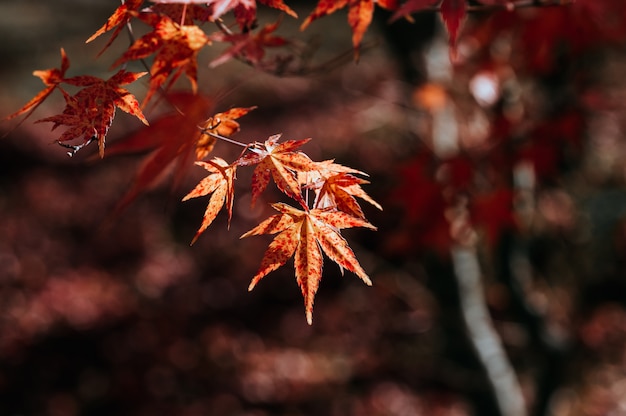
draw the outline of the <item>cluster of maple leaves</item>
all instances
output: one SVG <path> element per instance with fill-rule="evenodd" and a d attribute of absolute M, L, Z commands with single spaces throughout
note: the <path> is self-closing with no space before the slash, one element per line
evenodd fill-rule
<path fill-rule="evenodd" d="M 254 1 L 159 1 L 143 9 L 143 1 L 127 0 L 118 7 L 103 26 L 89 38 L 88 43 L 109 31 L 113 33 L 100 54 L 106 50 L 124 29 L 136 21 L 146 23 L 152 30 L 137 40 L 113 63 L 112 68 L 123 67 L 107 80 L 87 75 L 67 77 L 70 62 L 66 52 L 61 48 L 61 67 L 33 72 L 47 86 L 20 109 L 6 118 L 11 119 L 26 113 L 23 122 L 57 89 L 66 101 L 62 113 L 36 121 L 52 123 L 52 129 L 66 128 L 56 142 L 70 149 L 70 157 L 92 142 L 97 142 L 99 157 L 105 156 L 105 141 L 117 108 L 136 117 L 147 126 L 137 133 L 115 143 L 107 149 L 107 155 L 152 150 L 140 168 L 130 189 L 117 205 L 116 213 L 126 207 L 172 163 L 176 163 L 174 182 L 180 182 L 186 167 L 193 162 L 207 170 L 207 175 L 183 200 L 207 196 L 209 200 L 201 225 L 191 244 L 206 230 L 222 209 L 227 210 L 229 224 L 232 214 L 236 174 L 238 167 L 255 166 L 252 179 L 252 204 L 256 201 L 272 179 L 278 189 L 297 203 L 297 208 L 281 202 L 272 206 L 279 212 L 242 236 L 277 234 L 265 253 L 261 265 L 250 286 L 250 290 L 268 273 L 279 268 L 294 256 L 295 274 L 304 298 L 307 321 L 311 324 L 313 302 L 322 274 L 323 253 L 343 269 L 353 272 L 370 286 L 371 282 L 341 233 L 342 229 L 356 227 L 376 228 L 366 220 L 356 198 L 360 198 L 382 209 L 360 186 L 366 183 L 363 172 L 329 161 L 315 162 L 298 149 L 311 139 L 279 141 L 280 133 L 262 142 L 243 144 L 229 138 L 241 128 L 236 120 L 254 108 L 235 108 L 212 115 L 214 102 L 197 92 L 197 55 L 202 48 L 215 42 L 229 42 L 233 45 L 214 61 L 212 67 L 235 57 L 253 65 L 263 60 L 265 47 L 283 46 L 287 40 L 272 35 L 278 24 L 267 25 L 254 35 L 252 29 L 256 23 L 256 6 Z M 163 97 L 175 111 L 149 124 L 142 110 L 156 96 Z M 241 145 L 244 149 L 238 158 L 230 163 L 219 157 L 209 158 L 217 139 Z M 123 87 L 149 74 L 149 88 L 141 106 L 135 96 Z M 152 64 L 147 72 L 129 72 L 124 67 L 128 61 L 139 61 L 152 56 Z M 190 82 L 192 93 L 169 93 L 170 87 L 183 73 Z M 222 22 L 222 15 L 233 11 L 240 33 L 234 33 Z M 259 0 L 265 4 L 295 17 L 295 13 L 280 0 Z M 196 24 L 215 22 L 220 30 L 210 36 Z M 320 2 L 318 9 L 305 23 L 332 11 L 323 7 L 326 2 Z M 67 89 L 72 87 L 80 89 L 72 95 Z"/>
<path fill-rule="evenodd" d="M 289 39 L 274 35 L 280 22 L 258 26 L 256 0 L 132 0 L 123 0 L 107 21 L 86 42 L 90 42 L 108 32 L 112 32 L 100 55 L 127 29 L 132 39 L 130 46 L 111 65 L 117 72 L 106 80 L 91 75 L 65 76 L 71 64 L 65 51 L 61 49 L 61 67 L 33 72 L 43 81 L 45 88 L 6 120 L 26 114 L 24 121 L 57 89 L 65 98 L 65 107 L 61 113 L 36 121 L 52 123 L 52 129 L 65 128 L 56 142 L 69 149 L 70 156 L 91 143 L 97 141 L 99 157 L 104 158 L 106 138 L 117 108 L 138 118 L 146 127 L 107 148 L 107 155 L 151 150 L 130 188 L 117 205 L 116 213 L 126 207 L 170 165 L 175 164 L 174 184 L 180 183 L 187 167 L 194 162 L 209 173 L 184 199 L 210 196 L 204 219 L 193 241 L 210 225 L 223 208 L 231 220 L 236 172 L 239 167 L 255 166 L 252 181 L 252 204 L 272 179 L 280 191 L 297 203 L 297 208 L 281 203 L 272 205 L 279 212 L 244 235 L 277 234 L 265 254 L 258 272 L 253 279 L 250 289 L 264 276 L 294 258 L 296 278 L 304 296 L 307 319 L 310 324 L 313 301 L 322 274 L 322 252 L 341 267 L 353 272 L 370 285 L 370 280 L 359 264 L 340 231 L 345 228 L 360 227 L 375 229 L 366 219 L 356 197 L 382 208 L 362 190 L 364 173 L 330 161 L 314 162 L 299 150 L 309 139 L 279 142 L 280 135 L 245 145 L 229 138 L 240 129 L 237 120 L 254 108 L 235 108 L 214 114 L 214 101 L 198 93 L 197 76 L 198 70 L 197 57 L 201 50 L 216 43 L 230 44 L 208 67 L 214 67 L 234 59 L 264 70 L 276 71 L 289 62 L 289 57 L 267 58 L 265 49 L 290 45 Z M 391 22 L 421 11 L 439 12 L 448 33 L 452 52 L 467 12 L 475 8 L 511 9 L 541 4 L 563 4 L 561 0 L 481 0 L 470 4 L 464 0 L 409 0 L 401 4 L 398 0 L 319 0 L 315 8 L 301 24 L 302 31 L 315 20 L 347 7 L 356 59 L 365 32 L 371 24 L 376 5 L 392 12 Z M 240 157 L 230 163 L 218 157 L 209 158 L 218 139 L 244 147 Z M 175 111 L 149 123 L 144 113 L 148 104 L 162 98 Z M 142 103 L 124 87 L 144 77 L 149 78 L 147 91 Z M 281 0 L 258 0 L 262 4 L 295 18 L 298 14 Z M 183 74 L 191 85 L 190 93 L 171 93 L 170 88 Z M 132 25 L 140 22 L 152 29 L 138 39 L 134 38 Z M 125 68 L 130 61 L 141 62 L 147 71 L 131 72 Z M 228 26 L 223 19 L 232 12 L 233 24 Z M 216 29 L 210 34 L 204 24 Z"/>

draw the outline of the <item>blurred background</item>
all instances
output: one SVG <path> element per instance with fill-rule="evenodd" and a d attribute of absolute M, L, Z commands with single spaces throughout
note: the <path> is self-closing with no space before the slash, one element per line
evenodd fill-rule
<path fill-rule="evenodd" d="M 500 344 L 504 347 L 531 415 L 594 416 L 626 414 L 626 200 L 625 183 L 626 13 L 619 0 L 581 1 L 565 7 L 521 7 L 518 11 L 488 10 L 474 2 L 453 54 L 438 13 L 424 12 L 388 25 L 391 13 L 379 9 L 366 35 L 359 63 L 352 61 L 351 33 L 345 9 L 315 22 L 302 33 L 298 24 L 314 7 L 314 2 L 287 2 L 299 13 L 300 21 L 285 16 L 277 34 L 297 40 L 301 51 L 319 45 L 301 77 L 277 77 L 233 60 L 210 71 L 207 64 L 227 46 L 215 45 L 199 55 L 199 89 L 220 112 L 232 107 L 259 106 L 240 120 L 243 129 L 234 138 L 244 142 L 261 141 L 278 132 L 286 139 L 314 138 L 303 150 L 314 160 L 330 159 L 370 174 L 365 190 L 385 208 L 382 213 L 364 203 L 365 215 L 379 230 L 347 230 L 343 232 L 374 284 L 369 288 L 349 272 L 344 277 L 328 258 L 315 304 L 312 326 L 307 325 L 291 262 L 264 278 L 251 293 L 246 290 L 272 237 L 262 236 L 239 240 L 239 236 L 273 213 L 269 203 L 284 199 L 273 189 L 250 209 L 250 172 L 240 169 L 230 230 L 223 212 L 193 246 L 188 246 L 201 222 L 207 199 L 179 201 L 202 178 L 202 169 L 191 166 L 181 186 L 173 187 L 168 172 L 112 222 L 105 220 L 132 183 L 144 155 L 116 155 L 95 161 L 93 144 L 70 159 L 47 124 L 32 121 L 62 112 L 63 98 L 57 91 L 24 124 L 1 123 L 0 156 L 0 415 L 76 416 L 81 415 L 179 415 L 484 416 L 500 414 L 490 379 L 466 331 L 458 279 L 449 251 L 467 234 L 480 262 L 484 297 Z M 130 45 L 124 34 L 101 57 L 96 57 L 109 36 L 84 44 L 119 4 L 113 1 L 0 1 L 0 115 L 12 114 L 44 87 L 31 71 L 59 67 L 61 46 L 72 62 L 67 75 L 111 76 L 110 64 Z M 137 120 L 119 111 L 106 141 L 112 146 L 142 127 Z M 232 161 L 242 150 L 219 142 L 213 154 Z M 260 5 L 259 21 L 273 23 L 279 14 Z M 128 88 L 140 98 L 148 89 L 142 79 Z M 145 113 L 151 123 L 163 115 L 158 108 Z M 147 29 L 136 24 L 136 37 Z M 129 70 L 146 70 L 132 62 Z M 186 79 L 175 87 L 188 88 Z"/>

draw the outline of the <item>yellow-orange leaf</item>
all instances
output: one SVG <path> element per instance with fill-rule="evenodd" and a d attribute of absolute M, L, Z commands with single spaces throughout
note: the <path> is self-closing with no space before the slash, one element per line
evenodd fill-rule
<path fill-rule="evenodd" d="M 26 120 L 39 105 L 55 90 L 64 79 L 65 73 L 69 67 L 70 63 L 68 58 L 63 48 L 61 48 L 61 66 L 59 69 L 55 68 L 46 70 L 38 70 L 33 72 L 33 75 L 39 77 L 47 87 L 41 91 L 19 110 L 4 118 L 7 120 L 14 118 L 28 111 L 28 114 L 22 121 Z"/>
<path fill-rule="evenodd" d="M 268 184 L 271 175 L 279 190 L 297 201 L 305 208 L 306 204 L 302 196 L 300 185 L 297 179 L 297 172 L 303 172 L 315 170 L 317 165 L 303 153 L 293 151 L 309 141 L 310 139 L 286 141 L 282 143 L 278 143 L 281 134 L 269 137 L 263 144 L 257 143 L 249 148 L 250 152 L 241 157 L 236 163 L 243 166 L 257 164 L 252 176 L 252 205 L 256 202 L 259 195 L 264 191 Z"/>
<path fill-rule="evenodd" d="M 307 322 L 311 325 L 314 298 L 319 286 L 322 274 L 323 262 L 322 251 L 343 269 L 350 270 L 362 279 L 366 284 L 371 285 L 371 281 L 358 262 L 347 242 L 340 234 L 340 229 L 355 227 L 363 227 L 375 229 L 369 222 L 336 210 L 316 209 L 303 211 L 281 203 L 272 205 L 280 214 L 272 216 L 241 237 L 263 234 L 278 234 L 269 246 L 265 253 L 258 271 L 251 281 L 249 291 L 266 275 L 282 266 L 293 256 L 296 279 L 303 295 Z"/>
<path fill-rule="evenodd" d="M 204 196 L 212 194 L 204 214 L 203 221 L 191 243 L 192 245 L 198 238 L 214 220 L 225 203 L 228 214 L 228 220 L 229 226 L 232 215 L 232 209 L 234 194 L 234 182 L 236 169 L 237 165 L 228 165 L 228 163 L 219 157 L 215 157 L 211 162 L 207 162 L 197 161 L 196 164 L 206 169 L 209 173 L 194 189 L 183 198 L 183 201 L 193 198 Z"/>
<path fill-rule="evenodd" d="M 115 30 L 106 44 L 98 55 L 102 54 L 112 43 L 130 20 L 134 16 L 133 12 L 137 10 L 141 7 L 143 0 L 126 0 L 123 4 L 118 7 L 103 26 L 98 29 L 91 37 L 86 40 L 87 44 L 101 35 L 115 28 Z"/>
<path fill-rule="evenodd" d="M 256 108 L 256 106 L 245 108 L 236 107 L 221 113 L 216 114 L 205 121 L 199 126 L 201 129 L 201 135 L 196 148 L 196 159 L 199 160 L 203 159 L 212 151 L 217 139 L 212 135 L 218 135 L 224 137 L 229 137 L 240 130 L 240 125 L 236 120 Z"/>

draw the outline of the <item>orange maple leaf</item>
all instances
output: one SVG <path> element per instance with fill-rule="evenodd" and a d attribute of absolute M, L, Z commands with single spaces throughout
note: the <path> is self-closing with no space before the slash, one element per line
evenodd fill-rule
<path fill-rule="evenodd" d="M 168 16 L 149 13 L 139 13 L 133 12 L 139 19 L 152 26 L 154 30 L 148 33 L 136 41 L 131 46 L 112 66 L 115 67 L 127 61 L 145 58 L 156 53 L 150 72 L 151 76 L 149 89 L 144 100 L 144 106 L 156 92 L 167 80 L 171 76 L 169 84 L 163 89 L 167 90 L 184 72 L 191 84 L 193 92 L 197 91 L 197 57 L 199 50 L 209 42 L 207 35 L 196 25 L 180 25 L 176 23 Z"/>
<path fill-rule="evenodd" d="M 270 136 L 264 143 L 254 143 L 248 148 L 251 153 L 244 154 L 236 163 L 242 166 L 257 164 L 252 176 L 252 204 L 254 204 L 259 196 L 266 188 L 271 176 L 280 191 L 299 202 L 305 208 L 306 204 L 301 193 L 301 187 L 296 176 L 297 172 L 315 170 L 317 165 L 303 153 L 293 151 L 308 142 L 310 138 L 302 140 L 291 140 L 278 144 L 281 134 Z"/>
<path fill-rule="evenodd" d="M 134 16 L 133 12 L 137 11 L 142 4 L 144 0 L 126 0 L 117 8 L 104 25 L 97 30 L 91 37 L 87 39 L 85 43 L 88 43 L 94 40 L 103 34 L 115 28 L 115 30 L 109 40 L 98 54 L 99 57 L 113 42 L 126 25 Z"/>
<path fill-rule="evenodd" d="M 175 161 L 173 188 L 176 188 L 183 179 L 188 167 L 192 166 L 196 145 L 201 135 L 198 127 L 210 113 L 214 105 L 214 101 L 202 95 L 187 93 L 168 94 L 167 99 L 177 111 L 162 116 L 146 128 L 142 129 L 128 137 L 112 144 L 107 151 L 109 155 L 133 153 L 151 151 L 144 161 L 137 174 L 131 187 L 118 203 L 115 209 L 115 213 L 119 213 L 125 208 L 141 193 L 156 181 L 169 165 Z"/>
<path fill-rule="evenodd" d="M 234 194 L 234 182 L 237 165 L 230 165 L 225 161 L 218 157 L 214 157 L 210 162 L 197 161 L 196 164 L 206 169 L 210 174 L 206 177 L 190 192 L 183 199 L 183 201 L 194 198 L 208 195 L 212 193 L 204 215 L 202 223 L 191 243 L 192 245 L 214 220 L 225 203 L 228 214 L 228 226 L 230 226 Z"/>
<path fill-rule="evenodd" d="M 58 141 L 61 145 L 70 140 L 82 139 L 83 143 L 77 146 L 66 145 L 74 150 L 72 154 L 92 141 L 97 139 L 100 158 L 104 157 L 105 139 L 115 114 L 116 107 L 140 119 L 144 124 L 148 125 L 136 99 L 130 92 L 119 86 L 132 83 L 147 73 L 134 73 L 121 70 L 107 80 L 92 76 L 80 76 L 64 79 L 64 83 L 85 88 L 72 96 L 62 90 L 66 101 L 66 106 L 63 113 L 38 120 L 37 122 L 53 122 L 52 131 L 61 125 L 69 127 L 60 137 Z"/>
<path fill-rule="evenodd" d="M 241 117 L 256 108 L 254 105 L 253 107 L 243 108 L 238 107 L 216 114 L 205 121 L 199 126 L 201 130 L 201 135 L 197 143 L 196 150 L 196 160 L 204 159 L 212 150 L 217 140 L 215 135 L 227 138 L 239 131 L 240 127 L 239 123 L 235 120 Z"/>
<path fill-rule="evenodd" d="M 27 115 L 18 125 L 25 121 L 46 98 L 57 88 L 61 89 L 60 85 L 64 80 L 65 73 L 69 67 L 70 63 L 68 58 L 63 48 L 61 48 L 61 67 L 45 70 L 37 70 L 33 72 L 33 75 L 39 77 L 47 87 L 41 91 L 20 109 L 14 113 L 5 117 L 5 121 L 16 117 L 28 111 Z"/>
<path fill-rule="evenodd" d="M 259 270 L 253 278 L 249 287 L 250 291 L 266 275 L 282 266 L 293 256 L 296 279 L 303 293 L 307 322 L 311 324 L 314 299 L 321 279 L 323 262 L 322 251 L 343 270 L 345 268 L 360 277 L 367 285 L 371 285 L 371 281 L 356 259 L 354 253 L 340 233 L 340 229 L 355 227 L 365 227 L 375 230 L 376 228 L 368 222 L 337 210 L 317 209 L 303 211 L 281 203 L 271 205 L 281 214 L 273 215 L 240 237 L 242 238 L 254 235 L 279 233 L 270 244 L 264 255 Z"/>
<path fill-rule="evenodd" d="M 300 29 L 303 30 L 307 28 L 311 22 L 321 17 L 334 13 L 334 12 L 347 6 L 349 7 L 348 17 L 348 21 L 352 29 L 352 40 L 356 58 L 358 58 L 360 44 L 364 34 L 371 23 L 374 11 L 374 3 L 383 8 L 390 10 L 395 10 L 398 6 L 398 0 L 319 0 L 316 8 L 305 20 L 302 24 Z"/>
<path fill-rule="evenodd" d="M 355 197 L 357 197 L 365 200 L 382 211 L 382 206 L 375 201 L 359 186 L 370 182 L 354 175 L 369 176 L 364 172 L 335 163 L 331 160 L 321 162 L 317 162 L 317 171 L 298 172 L 298 180 L 303 188 L 314 190 L 316 196 L 313 205 L 316 208 L 334 208 L 359 218 L 365 219 L 363 212 Z"/>

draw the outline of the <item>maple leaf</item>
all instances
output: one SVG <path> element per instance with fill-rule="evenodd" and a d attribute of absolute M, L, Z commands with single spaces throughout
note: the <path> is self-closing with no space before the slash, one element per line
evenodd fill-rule
<path fill-rule="evenodd" d="M 255 0 L 210 0 L 205 2 L 208 6 L 212 8 L 213 13 L 211 17 L 213 21 L 217 19 L 223 15 L 232 10 L 239 9 L 238 12 L 245 12 L 256 11 L 256 5 Z"/>
<path fill-rule="evenodd" d="M 212 10 L 211 20 L 216 20 L 228 12 L 232 10 L 240 27 L 242 28 L 250 28 L 256 19 L 256 4 L 255 0 L 209 0 L 208 2 L 204 1 Z M 281 0 L 258 0 L 263 4 L 282 11 L 293 17 L 297 17 L 297 14 Z"/>
<path fill-rule="evenodd" d="M 245 108 L 232 108 L 226 112 L 218 113 L 208 119 L 199 126 L 201 130 L 201 135 L 196 146 L 196 160 L 204 159 L 212 150 L 217 140 L 215 135 L 227 138 L 239 131 L 240 125 L 235 120 L 241 117 L 256 108 L 256 106 Z"/>
<path fill-rule="evenodd" d="M 299 202 L 305 208 L 306 204 L 302 197 L 301 188 L 296 176 L 296 172 L 315 170 L 318 165 L 302 153 L 293 151 L 308 142 L 310 138 L 302 140 L 291 140 L 278 144 L 281 135 L 277 134 L 268 138 L 264 144 L 256 143 L 249 147 L 250 152 L 240 157 L 236 163 L 242 166 L 257 164 L 252 176 L 252 204 L 254 205 L 258 197 L 265 189 L 271 176 L 280 191 Z"/>
<path fill-rule="evenodd" d="M 210 174 L 206 177 L 190 192 L 183 199 L 183 201 L 194 198 L 208 195 L 212 193 L 204 215 L 202 223 L 191 243 L 192 245 L 198 238 L 214 220 L 225 203 L 228 214 L 228 226 L 230 226 L 230 222 L 232 215 L 232 209 L 234 194 L 234 182 L 237 165 L 230 165 L 225 161 L 219 157 L 215 157 L 209 162 L 197 161 L 196 164 L 206 169 Z"/>
<path fill-rule="evenodd" d="M 99 57 L 113 42 L 129 21 L 136 15 L 132 13 L 140 8 L 144 0 L 126 0 L 117 8 L 104 25 L 97 30 L 91 37 L 87 39 L 85 43 L 88 43 L 94 40 L 103 34 L 115 28 L 115 29 L 109 40 L 98 54 Z"/>
<path fill-rule="evenodd" d="M 208 19 L 211 21 L 215 21 L 221 18 L 222 16 L 230 11 L 233 11 L 241 28 L 249 28 L 256 19 L 256 4 L 255 0 L 150 0 L 155 3 L 170 4 L 174 3 L 177 4 L 191 5 L 196 4 L 202 4 L 208 6 Z"/>
<path fill-rule="evenodd" d="M 374 11 L 374 4 L 389 10 L 395 10 L 398 6 L 397 0 L 337 0 L 333 1 L 325 0 L 319 0 L 316 9 L 305 19 L 300 28 L 302 30 L 306 29 L 312 21 L 333 13 L 347 6 L 349 7 L 348 20 L 353 32 L 352 41 L 355 51 L 355 57 L 358 58 L 359 48 L 364 34 L 371 23 Z"/>
<path fill-rule="evenodd" d="M 441 17 L 449 35 L 449 42 L 453 55 L 455 52 L 455 48 L 457 37 L 463 21 L 466 16 L 467 8 L 466 0 L 441 0 L 439 8 Z M 400 7 L 394 14 L 390 20 L 393 21 L 401 17 L 430 8 L 436 4 L 439 0 L 409 0 Z"/>
<path fill-rule="evenodd" d="M 195 21 L 204 22 L 208 22 L 211 16 L 211 12 L 206 6 L 195 4 L 190 4 L 187 2 L 171 2 L 156 2 L 157 4 L 143 10 L 145 12 L 161 13 L 171 18 L 174 22 L 178 22 L 183 25 L 193 25 Z"/>
<path fill-rule="evenodd" d="M 258 271 L 250 283 L 249 290 L 252 290 L 263 277 L 282 266 L 293 256 L 296 279 L 303 295 L 307 322 L 311 324 L 314 299 L 321 279 L 323 262 L 322 251 L 343 270 L 345 268 L 360 277 L 367 285 L 371 285 L 371 281 L 356 259 L 354 253 L 340 233 L 340 229 L 355 227 L 365 227 L 375 230 L 376 228 L 368 222 L 337 210 L 317 209 L 303 211 L 282 203 L 277 203 L 272 205 L 280 214 L 272 216 L 241 236 L 241 238 L 255 235 L 279 233 L 270 244 L 265 253 Z"/>
<path fill-rule="evenodd" d="M 177 93 L 167 95 L 168 102 L 178 110 L 162 116 L 147 127 L 142 129 L 128 137 L 113 143 L 107 151 L 109 155 L 122 154 L 151 151 L 139 169 L 130 188 L 118 203 L 114 211 L 118 214 L 126 207 L 142 192 L 155 182 L 160 175 L 167 169 L 169 165 L 175 162 L 173 188 L 177 187 L 182 180 L 188 167 L 192 165 L 196 146 L 201 134 L 198 127 L 206 118 L 210 114 L 214 104 L 213 100 L 201 95 L 186 93 Z"/>
<path fill-rule="evenodd" d="M 298 179 L 302 186 L 308 189 L 314 189 L 316 196 L 313 206 L 316 208 L 327 208 L 332 207 L 356 217 L 364 219 L 365 218 L 361 208 L 355 198 L 357 197 L 365 200 L 382 211 L 382 207 L 375 201 L 362 189 L 360 185 L 369 183 L 369 181 L 356 177 L 355 174 L 367 176 L 365 173 L 333 162 L 332 160 L 317 162 L 317 171 L 303 172 L 298 172 Z"/>
<path fill-rule="evenodd" d="M 286 13 L 292 17 L 296 18 L 298 17 L 297 13 L 290 8 L 285 4 L 284 4 L 283 0 L 259 0 L 260 3 L 266 5 L 266 6 L 274 8 Z"/>
<path fill-rule="evenodd" d="M 205 33 L 196 25 L 180 25 L 176 23 L 168 16 L 149 13 L 135 14 L 139 19 L 152 26 L 154 30 L 148 33 L 136 41 L 131 46 L 112 66 L 116 67 L 127 61 L 145 58 L 152 54 L 156 54 L 150 70 L 151 77 L 150 82 L 150 87 L 145 97 L 143 105 L 147 103 L 156 91 L 163 86 L 167 79 L 171 76 L 169 83 L 165 88 L 166 92 L 184 71 L 191 84 L 194 93 L 197 89 L 197 55 L 200 49 L 210 41 Z"/>
<path fill-rule="evenodd" d="M 43 101 L 57 88 L 62 88 L 59 86 L 64 80 L 65 73 L 69 67 L 70 63 L 68 58 L 63 48 L 61 48 L 61 67 L 44 70 L 37 70 L 33 72 L 33 75 L 39 77 L 47 87 L 41 91 L 20 109 L 11 115 L 5 117 L 5 121 L 16 117 L 28 111 L 28 115 L 20 122 L 20 124 L 28 118 Z"/>
<path fill-rule="evenodd" d="M 57 141 L 62 144 L 70 140 L 82 139 L 83 143 L 78 146 L 70 146 L 76 151 L 96 139 L 98 143 L 100 158 L 104 157 L 105 139 L 115 114 L 116 107 L 140 119 L 144 124 L 148 125 L 136 99 L 130 92 L 119 86 L 132 83 L 147 73 L 134 73 L 121 70 L 107 80 L 92 76 L 78 76 L 65 79 L 64 83 L 85 88 L 72 96 L 62 90 L 66 101 L 66 106 L 63 113 L 53 116 L 38 120 L 37 122 L 53 122 L 52 131 L 61 125 L 69 127 Z"/>
<path fill-rule="evenodd" d="M 209 67 L 214 68 L 233 58 L 238 58 L 254 66 L 262 60 L 265 54 L 265 47 L 278 47 L 286 45 L 289 42 L 284 38 L 270 35 L 278 28 L 280 21 L 275 23 L 266 25 L 255 35 L 248 31 L 238 34 L 232 34 L 218 33 L 213 35 L 211 39 L 216 41 L 231 42 L 233 45 L 210 63 Z"/>
<path fill-rule="evenodd" d="M 326 179 L 317 193 L 315 204 L 316 207 L 321 208 L 328 206 L 333 206 L 342 211 L 359 218 L 364 218 L 363 212 L 355 198 L 358 197 L 365 200 L 380 210 L 383 208 L 375 201 L 359 186 L 370 182 L 346 173 L 339 173 Z"/>

